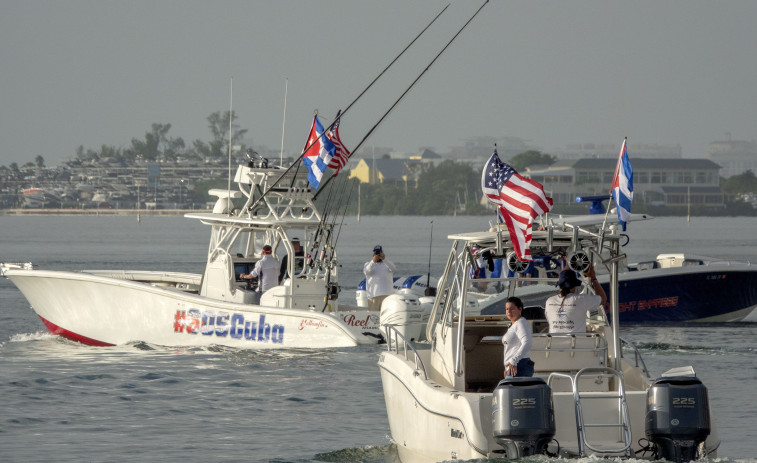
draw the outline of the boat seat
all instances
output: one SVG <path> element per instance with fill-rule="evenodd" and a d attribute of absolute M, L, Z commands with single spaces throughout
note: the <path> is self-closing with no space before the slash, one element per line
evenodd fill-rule
<path fill-rule="evenodd" d="M 534 376 L 548 377 L 550 373 L 557 372 L 573 375 L 581 369 L 591 367 L 607 367 L 608 349 L 605 338 L 597 333 L 578 333 L 576 334 L 534 334 L 532 338 L 531 359 L 535 362 L 534 369 Z M 579 389 L 583 391 L 607 391 L 609 386 L 607 381 L 582 380 L 579 385 Z M 554 383 L 553 390 L 562 391 L 572 390 L 569 381 L 560 379 Z"/>

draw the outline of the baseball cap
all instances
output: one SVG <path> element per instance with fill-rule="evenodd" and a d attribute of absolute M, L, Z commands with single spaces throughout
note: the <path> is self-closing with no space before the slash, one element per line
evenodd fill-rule
<path fill-rule="evenodd" d="M 264 245 L 262 250 L 263 254 L 271 254 L 272 252 L 272 247 L 269 245 Z"/>
<path fill-rule="evenodd" d="M 560 274 L 556 287 L 557 286 L 563 289 L 571 289 L 578 286 L 582 284 L 577 276 L 575 271 L 571 270 L 563 270 Z"/>

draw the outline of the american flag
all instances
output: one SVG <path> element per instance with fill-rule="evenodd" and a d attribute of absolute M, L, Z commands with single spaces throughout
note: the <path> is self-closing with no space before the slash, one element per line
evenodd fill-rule
<path fill-rule="evenodd" d="M 340 119 L 338 114 L 337 118 L 333 125 L 331 130 L 327 134 L 328 139 L 333 143 L 336 149 L 334 154 L 328 165 L 328 166 L 335 170 L 334 176 L 338 175 L 339 171 L 347 164 L 350 153 L 340 140 L 339 129 Z"/>
<path fill-rule="evenodd" d="M 552 210 L 553 201 L 545 195 L 542 185 L 530 179 L 521 176 L 509 165 L 501 161 L 495 148 L 494 152 L 484 167 L 482 175 L 482 189 L 488 200 L 499 207 L 501 215 L 508 229 L 515 252 L 519 259 L 523 261 L 532 260 L 530 249 L 533 220 L 540 215 Z"/>

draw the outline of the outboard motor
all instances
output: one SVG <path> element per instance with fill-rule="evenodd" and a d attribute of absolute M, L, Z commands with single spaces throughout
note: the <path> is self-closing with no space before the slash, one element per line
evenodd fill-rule
<path fill-rule="evenodd" d="M 707 387 L 695 376 L 675 376 L 658 378 L 647 392 L 647 409 L 645 431 L 647 438 L 657 446 L 658 456 L 672 462 L 683 463 L 699 458 L 696 451 L 710 433 L 710 419 Z"/>
<path fill-rule="evenodd" d="M 419 340 L 422 331 L 425 326 L 422 322 L 423 312 L 424 308 L 422 307 L 418 297 L 412 294 L 393 294 L 388 296 L 383 300 L 380 311 L 380 324 L 382 327 L 387 324 L 395 325 L 398 332 L 408 341 Z"/>
<path fill-rule="evenodd" d="M 545 452 L 547 445 L 553 438 L 556 432 L 552 400 L 551 389 L 541 377 L 509 377 L 499 382 L 493 393 L 492 410 L 492 420 L 493 436 L 499 445 L 505 448 L 506 458 L 513 459 Z"/>

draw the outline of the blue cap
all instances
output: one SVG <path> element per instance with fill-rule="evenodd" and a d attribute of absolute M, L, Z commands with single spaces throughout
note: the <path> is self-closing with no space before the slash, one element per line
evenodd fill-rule
<path fill-rule="evenodd" d="M 567 269 L 561 272 L 556 286 L 560 287 L 562 289 L 568 289 L 568 290 L 581 285 L 582 284 L 580 280 L 577 276 L 575 271 Z"/>

